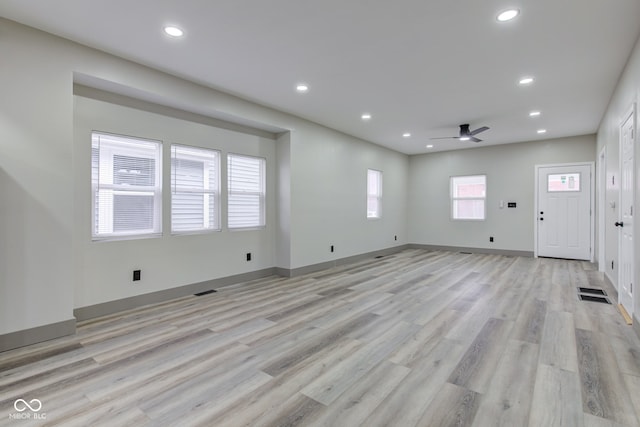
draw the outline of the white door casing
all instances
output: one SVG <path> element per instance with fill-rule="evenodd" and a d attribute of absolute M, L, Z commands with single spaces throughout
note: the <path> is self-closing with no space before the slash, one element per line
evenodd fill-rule
<path fill-rule="evenodd" d="M 593 191 L 593 163 L 580 163 L 576 164 L 550 165 L 536 166 L 537 184 L 536 207 L 536 256 L 585 260 L 592 260 L 593 222 L 592 214 Z"/>
<path fill-rule="evenodd" d="M 619 302 L 624 307 L 628 314 L 632 315 L 634 310 L 633 295 L 634 265 L 634 250 L 633 233 L 634 223 L 633 219 L 634 175 L 635 111 L 632 107 L 630 112 L 624 118 L 620 128 L 620 186 L 619 219 L 615 224 L 619 231 L 619 265 L 618 288 Z"/>
<path fill-rule="evenodd" d="M 598 209 L 598 241 L 597 248 L 598 246 L 598 268 L 600 272 L 605 272 L 606 258 L 606 236 L 605 232 L 606 228 L 606 181 L 607 177 L 606 158 L 606 144 L 600 152 L 596 169 L 598 178 Z"/>

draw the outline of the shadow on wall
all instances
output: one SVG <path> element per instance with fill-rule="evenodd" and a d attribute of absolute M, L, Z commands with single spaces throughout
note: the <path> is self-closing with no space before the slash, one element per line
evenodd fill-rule
<path fill-rule="evenodd" d="M 60 252 L 60 240 L 48 238 L 53 234 L 46 230 L 53 230 L 55 235 L 62 235 L 66 232 L 62 224 L 55 221 L 44 205 L 31 195 L 24 186 L 9 175 L 6 169 L 0 167 L 0 334 L 36 325 L 31 324 L 34 320 L 43 318 L 43 313 L 47 312 L 46 306 L 54 302 L 49 297 L 52 292 L 57 292 L 51 283 L 64 274 L 64 266 L 59 265 L 53 255 Z M 51 288 L 45 292 L 46 287 Z"/>

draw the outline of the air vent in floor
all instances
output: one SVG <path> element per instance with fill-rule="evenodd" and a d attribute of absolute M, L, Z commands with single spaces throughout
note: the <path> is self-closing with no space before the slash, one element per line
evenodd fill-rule
<path fill-rule="evenodd" d="M 196 296 L 202 296 L 217 292 L 216 290 L 209 290 L 205 291 L 193 294 Z"/>
<path fill-rule="evenodd" d="M 607 298 L 603 297 L 587 295 L 584 295 L 580 294 L 579 297 L 580 300 L 585 301 L 597 302 L 600 303 L 611 304 L 609 300 Z"/>
<path fill-rule="evenodd" d="M 594 288 L 578 287 L 578 292 L 581 293 L 599 295 L 607 296 L 606 292 L 600 289 Z"/>

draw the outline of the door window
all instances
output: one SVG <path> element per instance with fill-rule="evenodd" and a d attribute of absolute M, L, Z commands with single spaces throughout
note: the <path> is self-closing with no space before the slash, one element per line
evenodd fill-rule
<path fill-rule="evenodd" d="M 549 174 L 547 182 L 547 192 L 580 192 L 580 173 L 568 173 L 566 174 Z"/>

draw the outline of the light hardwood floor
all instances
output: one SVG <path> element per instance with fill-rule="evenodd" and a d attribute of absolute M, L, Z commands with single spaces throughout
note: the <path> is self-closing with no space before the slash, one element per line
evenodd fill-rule
<path fill-rule="evenodd" d="M 585 262 L 415 250 L 407 251 L 295 278 L 273 277 L 221 288 L 209 296 L 191 296 L 80 323 L 76 335 L 0 354 L 0 425 L 131 426 L 153 425 L 258 426 L 588 426 L 640 426 L 640 342 L 613 305 L 578 301 L 577 286 L 601 287 L 614 297 L 592 265 Z M 15 420 L 15 399 L 41 400 L 43 420 Z"/>

